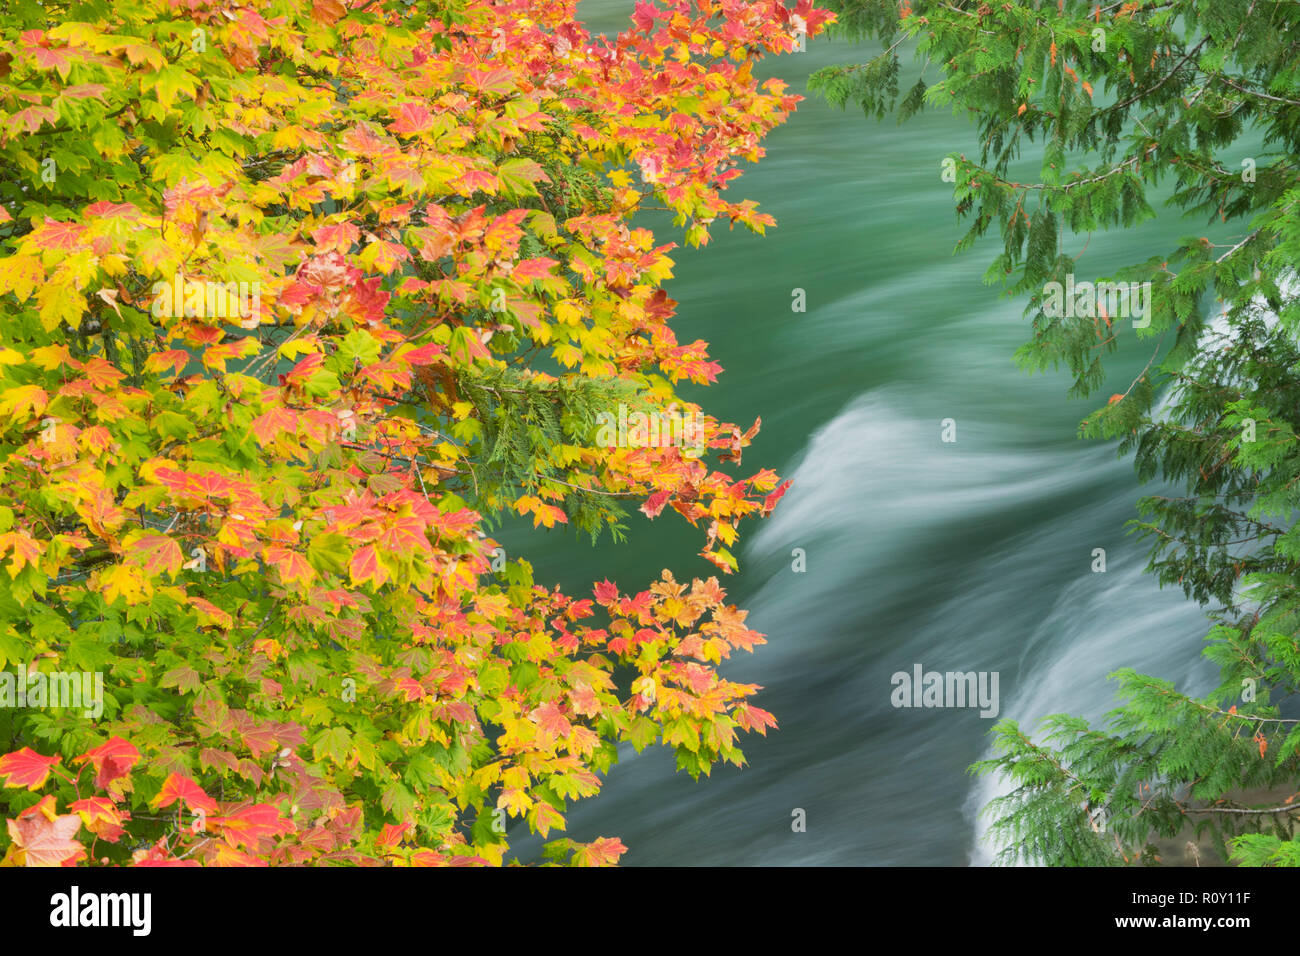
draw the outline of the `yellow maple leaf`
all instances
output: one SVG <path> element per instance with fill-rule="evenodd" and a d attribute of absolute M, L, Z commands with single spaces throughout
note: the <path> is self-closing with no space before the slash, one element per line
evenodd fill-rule
<path fill-rule="evenodd" d="M 38 415 L 47 407 L 49 399 L 45 390 L 35 385 L 25 385 L 6 389 L 0 396 L 0 414 L 10 416 L 15 420 L 23 420 Z M 30 415 L 21 413 L 29 411 Z"/>
<path fill-rule="evenodd" d="M 522 816 L 532 807 L 534 802 L 530 796 L 522 790 L 514 788 L 505 788 L 496 803 L 499 808 L 505 808 L 511 816 Z"/>
<path fill-rule="evenodd" d="M 12 291 L 19 302 L 24 302 L 36 287 L 45 277 L 39 258 L 34 256 L 18 255 L 0 259 L 0 293 Z"/>
<path fill-rule="evenodd" d="M 580 308 L 572 302 L 568 300 L 563 300 L 554 304 L 553 311 L 557 320 L 565 324 L 576 325 L 580 323 L 582 316 Z"/>
<path fill-rule="evenodd" d="M 75 328 L 79 326 L 82 313 L 86 311 L 86 299 L 69 282 L 56 280 L 43 285 L 37 294 L 38 309 L 43 328 L 48 332 L 57 328 L 65 322 Z"/>
<path fill-rule="evenodd" d="M 133 566 L 117 564 L 101 575 L 99 581 L 100 588 L 106 601 L 111 605 L 119 596 L 123 597 L 128 605 L 139 604 L 146 600 L 152 590 L 140 569 Z"/>

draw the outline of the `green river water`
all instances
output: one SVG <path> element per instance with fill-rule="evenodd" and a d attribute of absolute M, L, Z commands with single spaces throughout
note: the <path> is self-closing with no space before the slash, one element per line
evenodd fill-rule
<path fill-rule="evenodd" d="M 972 779 L 966 768 L 988 753 L 993 720 L 972 709 L 895 708 L 891 675 L 914 669 L 998 673 L 999 715 L 1029 721 L 1060 711 L 1096 717 L 1114 703 L 1107 673 L 1126 665 L 1176 681 L 1181 690 L 1205 691 L 1213 673 L 1200 656 L 1204 612 L 1142 573 L 1146 549 L 1124 528 L 1143 489 L 1113 444 L 1076 439 L 1078 421 L 1143 368 L 1153 346 L 1130 331 L 1098 399 L 1068 399 L 1065 373 L 1034 376 L 1015 367 L 1011 355 L 1029 334 L 1022 306 L 980 282 L 997 240 L 955 257 L 952 247 L 963 232 L 939 164 L 951 150 L 977 155 L 974 127 L 961 117 L 930 111 L 902 125 L 835 109 L 812 95 L 766 141 L 767 156 L 732 185 L 736 198 L 752 198 L 779 222 L 765 237 L 719 230 L 705 249 L 679 249 L 668 293 L 679 302 L 675 326 L 682 341 L 704 338 L 725 370 L 714 387 L 690 393 L 717 417 L 746 425 L 761 415 L 763 429 L 745 456 L 743 474 L 770 466 L 795 483 L 771 519 L 742 525 L 741 572 L 722 583 L 769 643 L 724 664 L 726 676 L 765 686 L 756 703 L 776 713 L 781 729 L 765 738 L 745 735 L 746 768 L 720 767 L 698 781 L 675 771 L 670 750 L 627 751 L 598 797 L 570 808 L 570 836 L 620 836 L 630 865 L 985 864 L 992 858 L 975 811 L 999 791 L 997 781 Z M 627 592 L 643 589 L 667 566 L 682 580 L 715 572 L 698 556 L 702 535 L 668 513 L 652 523 L 634 514 L 629 543 L 592 548 L 571 534 L 508 530 L 501 541 L 533 562 L 538 580 L 580 593 L 607 576 Z M 1078 270 L 1098 277 L 1204 227 L 1164 216 L 1135 230 L 1093 236 Z M 813 69 L 870 56 L 875 48 L 818 38 L 804 53 L 765 60 L 764 74 L 783 77 L 801 94 Z M 632 8 L 630 1 L 585 0 L 579 11 L 593 31 L 616 31 Z M 666 221 L 648 221 L 661 241 L 682 238 Z M 957 441 L 941 441 L 941 421 L 955 419 Z M 1094 548 L 1106 549 L 1106 573 L 1092 572 Z M 791 312 L 795 288 L 806 290 L 807 312 Z M 804 549 L 806 572 L 792 570 L 794 548 Z M 791 829 L 796 808 L 807 816 L 804 833 Z M 537 851 L 531 838 L 517 845 L 524 858 Z"/>

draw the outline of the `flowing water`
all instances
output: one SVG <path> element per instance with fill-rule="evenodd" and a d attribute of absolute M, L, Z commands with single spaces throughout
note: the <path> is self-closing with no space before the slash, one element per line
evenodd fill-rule
<path fill-rule="evenodd" d="M 780 732 L 745 736 L 746 768 L 720 767 L 698 781 L 675 771 L 669 750 L 626 751 L 597 798 L 571 806 L 568 833 L 578 839 L 617 835 L 629 846 L 627 865 L 843 864 L 976 865 L 991 861 L 976 811 L 998 792 L 998 781 L 970 777 L 966 768 L 989 753 L 991 718 L 971 708 L 895 708 L 890 700 L 896 671 L 987 672 L 999 675 L 999 715 L 1029 722 L 1058 711 L 1097 717 L 1115 704 L 1107 674 L 1125 665 L 1172 680 L 1183 690 L 1205 692 L 1214 673 L 1199 655 L 1207 625 L 1201 610 L 1143 573 L 1145 546 L 1125 531 L 1143 489 L 1113 444 L 1076 439 L 1078 420 L 1140 372 L 1154 345 L 1129 331 L 1099 397 L 1069 400 L 1066 374 L 1029 375 L 1010 356 L 1029 334 L 1021 307 L 980 282 L 996 242 L 954 257 L 953 246 L 963 232 L 939 163 L 952 150 L 976 156 L 975 130 L 964 118 L 929 112 L 901 126 L 834 109 L 812 95 L 766 142 L 767 156 L 732 185 L 737 198 L 753 198 L 779 222 L 765 237 L 720 230 L 705 249 L 680 250 L 668 293 L 678 301 L 678 338 L 704 338 L 725 370 L 715 385 L 689 394 L 724 421 L 764 421 L 740 474 L 770 466 L 795 483 L 771 519 L 742 525 L 741 572 L 722 583 L 769 643 L 724 664 L 727 677 L 765 686 L 756 703 L 777 714 Z M 714 573 L 696 554 L 703 536 L 667 512 L 653 524 L 634 514 L 629 544 L 591 547 L 562 533 L 506 531 L 502 543 L 532 560 L 539 580 L 578 593 L 606 576 L 631 593 L 645 588 L 667 566 L 681 579 Z M 1192 228 L 1170 216 L 1120 234 L 1093 236 L 1079 271 L 1098 275 L 1147 256 Z M 876 47 L 813 39 L 805 53 L 766 60 L 765 69 L 802 93 L 814 68 L 869 57 Z M 619 29 L 633 4 L 616 0 L 585 0 L 579 12 L 593 31 Z M 807 312 L 791 311 L 794 289 L 806 291 Z M 680 238 L 665 221 L 655 221 L 659 241 Z M 955 421 L 956 442 L 941 441 L 944 419 Z M 1106 551 L 1106 572 L 1092 571 L 1097 547 Z M 791 829 L 796 809 L 805 811 L 806 832 Z"/>

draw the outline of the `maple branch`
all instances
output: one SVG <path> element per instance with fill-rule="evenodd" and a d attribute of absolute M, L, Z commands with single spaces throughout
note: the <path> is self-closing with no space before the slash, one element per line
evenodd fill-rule
<path fill-rule="evenodd" d="M 555 482 L 584 492 L 618 498 L 634 498 L 641 497 L 643 493 L 635 492 L 617 492 L 580 486 L 551 476 L 535 475 L 534 477 L 543 482 L 548 481 Z"/>

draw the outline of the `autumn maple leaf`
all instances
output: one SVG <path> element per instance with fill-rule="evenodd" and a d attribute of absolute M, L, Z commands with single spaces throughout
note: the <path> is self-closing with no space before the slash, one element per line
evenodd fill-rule
<path fill-rule="evenodd" d="M 660 490 L 651 494 L 639 509 L 650 518 L 656 518 L 661 512 L 669 497 L 669 492 Z"/>
<path fill-rule="evenodd" d="M 48 644 L 94 649 L 94 666 L 125 681 L 111 733 L 94 749 L 50 738 L 38 712 L 14 714 L 13 741 L 47 740 L 79 776 L 28 748 L 0 757 L 0 785 L 55 795 L 9 823 L 8 862 L 53 866 L 81 860 L 94 838 L 121 845 L 107 857 L 136 865 L 501 865 L 509 841 L 466 820 L 465 792 L 500 792 L 498 805 L 542 835 L 565 824 L 558 801 L 594 796 L 608 751 L 628 736 L 614 656 L 635 655 L 644 667 L 629 735 L 641 747 L 661 737 L 675 707 L 729 715 L 754 688 L 722 682 L 704 665 L 760 638 L 724 610 L 718 584 L 623 593 L 608 579 L 579 601 L 546 586 L 522 556 L 503 568 L 486 531 L 511 508 L 541 529 L 616 522 L 613 509 L 587 507 L 597 494 L 627 498 L 646 515 L 707 526 L 706 558 L 732 572 L 740 518 L 768 513 L 786 486 L 768 469 L 748 479 L 708 470 L 703 453 L 733 465 L 756 432 L 716 420 L 674 394 L 676 382 L 711 383 L 721 370 L 702 341 L 678 342 L 667 290 L 674 246 L 634 219 L 647 181 L 702 246 L 714 220 L 761 231 L 775 220 L 720 192 L 800 98 L 753 76 L 747 61 L 788 47 L 791 23 L 812 37 L 830 15 L 806 0 L 785 4 L 635 4 L 633 31 L 610 43 L 593 37 L 562 3 L 465 1 L 462 31 L 408 12 L 354 0 L 224 5 L 219 29 L 177 63 L 155 42 L 176 9 L 215 5 L 183 0 L 128 5 L 45 30 L 0 6 L 12 54 L 0 53 L 0 73 L 24 84 L 8 130 L 81 140 L 145 117 L 176 132 L 175 143 L 98 142 L 75 176 L 42 161 L 41 190 L 4 197 L 0 292 L 8 317 L 0 353 L 0 422 L 42 494 L 19 482 L 0 495 L 0 578 L 31 619 L 0 638 L 0 658 L 29 659 Z M 690 424 L 670 446 L 590 445 L 575 413 L 607 395 Z M 730 720 L 707 731 L 695 712 L 677 720 L 701 764 L 731 753 Z M 104 603 L 131 617 L 123 635 L 68 632 Z M 626 850 L 616 839 L 566 846 L 575 863 L 609 866 Z M 331 721 L 336 678 L 346 702 L 371 694 L 363 725 Z M 309 36 L 312 57 L 280 57 L 281 36 Z M 205 828 L 157 826 L 182 811 L 205 811 Z M 217 132 L 185 121 L 194 112 L 237 118 Z M 247 109 L 240 89 L 294 88 Z M 531 480 L 493 449 L 527 452 Z M 23 137 L 11 134 L 0 151 L 23 162 Z M 393 820 L 382 832 L 365 820 L 374 803 Z M 311 82 L 320 57 L 338 82 Z M 127 37 L 104 57 L 95 37 Z M 740 711 L 762 730 L 765 711 Z"/>
<path fill-rule="evenodd" d="M 218 808 L 216 801 L 211 798 L 193 781 L 177 773 L 173 773 L 167 778 L 153 804 L 159 809 L 168 807 L 179 800 L 183 802 L 191 809 L 199 809 L 209 812 L 216 812 Z"/>
<path fill-rule="evenodd" d="M 747 730 L 755 731 L 765 736 L 767 727 L 776 728 L 777 722 L 774 716 L 768 711 L 749 705 L 744 705 L 736 709 L 735 717 L 739 725 Z"/>
<path fill-rule="evenodd" d="M 580 866 L 615 866 L 618 860 L 628 849 L 618 838 L 599 838 L 583 846 L 579 846 L 574 852 L 574 862 Z"/>
<path fill-rule="evenodd" d="M 571 731 L 571 724 L 558 707 L 552 703 L 547 703 L 535 709 L 532 713 L 532 717 L 541 729 L 562 739 L 567 738 Z"/>
<path fill-rule="evenodd" d="M 232 847 L 239 845 L 256 846 L 261 840 L 283 833 L 290 833 L 296 829 L 292 820 L 281 818 L 278 808 L 269 804 L 257 804 L 242 809 L 222 818 L 215 818 L 208 822 L 210 826 L 221 831 L 228 845 Z"/>
<path fill-rule="evenodd" d="M 180 859 L 170 856 L 165 837 L 147 850 L 138 850 L 133 856 L 133 865 L 140 867 L 197 867 L 201 865 L 197 860 L 189 859 Z"/>
<path fill-rule="evenodd" d="M 82 822 L 89 831 L 97 836 L 110 842 L 117 842 L 124 832 L 123 823 L 130 819 L 130 814 L 119 810 L 108 798 L 95 796 L 76 801 L 69 805 L 69 809 L 80 816 Z"/>
<path fill-rule="evenodd" d="M 61 761 L 59 756 L 45 757 L 24 746 L 21 750 L 0 757 L 0 777 L 5 777 L 5 785 L 11 787 L 26 787 L 30 790 L 35 791 L 44 785 L 53 766 Z"/>
<path fill-rule="evenodd" d="M 18 851 L 10 858 L 21 865 L 48 867 L 70 865 L 86 855 L 84 848 L 75 837 L 83 822 L 77 814 L 56 815 L 54 796 L 47 796 L 37 804 L 25 810 L 15 819 L 6 820 L 9 835 Z"/>
<path fill-rule="evenodd" d="M 74 764 L 90 761 L 96 770 L 95 786 L 99 789 L 107 789 L 112 782 L 127 775 L 140 758 L 140 753 L 132 744 L 118 737 L 113 737 L 104 744 L 91 750 L 74 760 Z"/>

